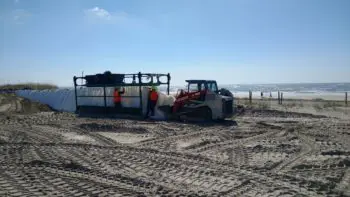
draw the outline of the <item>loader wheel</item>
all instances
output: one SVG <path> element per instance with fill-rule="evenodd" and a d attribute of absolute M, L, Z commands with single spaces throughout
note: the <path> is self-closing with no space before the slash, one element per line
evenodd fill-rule
<path fill-rule="evenodd" d="M 204 116 L 204 121 L 211 121 L 212 119 L 212 112 L 210 108 L 209 107 L 205 107 L 207 108 L 204 108 L 203 112 Z"/>

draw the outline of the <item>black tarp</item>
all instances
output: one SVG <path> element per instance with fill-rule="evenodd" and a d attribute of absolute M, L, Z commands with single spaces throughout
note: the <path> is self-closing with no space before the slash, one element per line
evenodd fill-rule
<path fill-rule="evenodd" d="M 85 76 L 86 84 L 86 86 L 98 86 L 98 85 L 102 86 L 105 84 L 122 84 L 124 79 L 124 75 L 122 74 L 115 74 L 105 73 L 107 74 L 103 74 L 89 75 Z"/>

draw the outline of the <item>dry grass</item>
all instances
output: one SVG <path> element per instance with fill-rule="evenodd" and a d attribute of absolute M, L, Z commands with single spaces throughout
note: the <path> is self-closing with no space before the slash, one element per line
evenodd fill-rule
<path fill-rule="evenodd" d="M 313 106 L 313 108 L 317 111 L 321 111 L 323 109 L 320 104 L 315 103 Z"/>
<path fill-rule="evenodd" d="M 339 103 L 341 102 L 328 101 L 324 103 L 323 106 L 325 108 L 333 108 L 340 107 L 344 106 L 344 103 L 343 102 Z"/>
<path fill-rule="evenodd" d="M 270 101 L 269 99 L 257 100 L 252 100 L 252 103 L 250 103 L 249 99 L 242 98 L 235 98 L 235 103 L 236 101 L 237 105 L 242 105 L 247 108 L 258 109 L 264 110 L 265 109 L 270 109 L 271 107 Z"/>
<path fill-rule="evenodd" d="M 313 107 L 316 111 L 327 110 L 331 109 L 335 111 L 339 108 L 343 107 L 347 107 L 346 106 L 344 102 L 336 101 L 321 101 L 323 102 L 318 102 L 313 105 Z"/>
<path fill-rule="evenodd" d="M 295 102 L 292 102 L 288 103 L 282 105 L 286 108 L 293 108 L 297 106 L 297 103 Z M 301 104 L 302 104 L 302 103 L 301 102 Z"/>
<path fill-rule="evenodd" d="M 262 110 L 268 109 L 272 108 L 271 107 L 269 103 L 267 102 L 260 102 L 258 105 L 258 109 L 264 109 Z"/>

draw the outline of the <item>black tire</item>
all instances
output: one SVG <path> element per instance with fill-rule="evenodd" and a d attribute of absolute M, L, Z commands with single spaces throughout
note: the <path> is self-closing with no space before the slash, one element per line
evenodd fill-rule
<path fill-rule="evenodd" d="M 204 121 L 208 122 L 206 121 L 212 121 L 212 111 L 209 107 L 205 107 L 204 109 L 203 107 Z"/>
<path fill-rule="evenodd" d="M 232 93 L 227 89 L 223 88 L 221 88 L 219 92 L 220 92 L 220 95 L 231 97 L 233 98 L 234 97 Z"/>
<path fill-rule="evenodd" d="M 237 112 L 242 113 L 246 110 L 245 109 L 243 105 L 237 105 Z"/>
<path fill-rule="evenodd" d="M 215 121 L 220 123 L 225 122 L 226 119 L 224 118 L 219 118 Z"/>

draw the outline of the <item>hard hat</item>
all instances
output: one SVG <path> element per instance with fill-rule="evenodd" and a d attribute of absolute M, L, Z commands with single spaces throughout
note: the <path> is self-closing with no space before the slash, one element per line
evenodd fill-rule
<path fill-rule="evenodd" d="M 153 85 L 151 89 L 153 90 L 157 90 L 157 87 Z"/>

